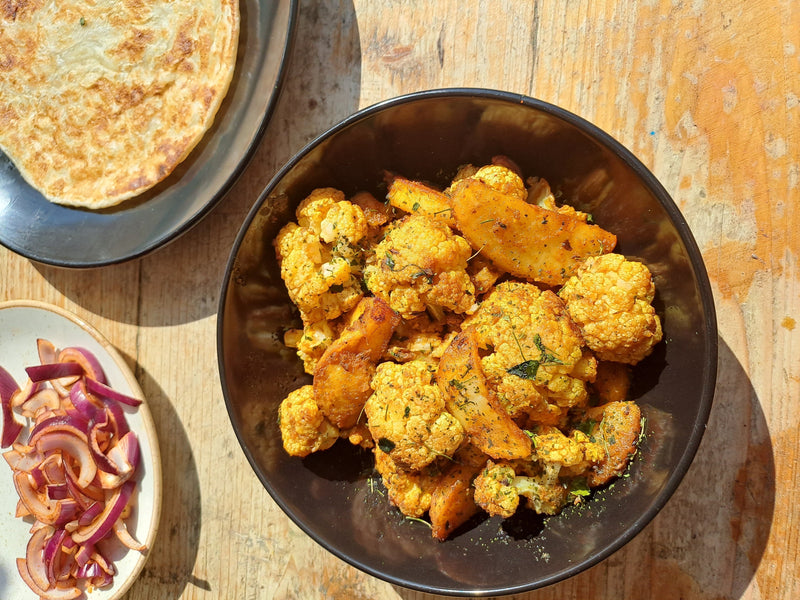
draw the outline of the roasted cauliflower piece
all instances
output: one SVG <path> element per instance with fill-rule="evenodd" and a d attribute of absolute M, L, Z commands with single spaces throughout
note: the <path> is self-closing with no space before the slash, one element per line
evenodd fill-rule
<path fill-rule="evenodd" d="M 590 214 L 577 210 L 568 204 L 558 205 L 547 180 L 537 177 L 531 177 L 526 181 L 528 192 L 526 202 L 530 203 L 563 215 L 574 217 L 586 223 L 591 221 Z"/>
<path fill-rule="evenodd" d="M 479 168 L 472 177 L 483 182 L 492 188 L 508 196 L 521 200 L 526 200 L 528 193 L 525 184 L 520 176 L 511 169 L 505 166 L 497 164 L 493 164 Z"/>
<path fill-rule="evenodd" d="M 449 226 L 435 218 L 421 215 L 409 215 L 399 220 L 389 228 L 384 239 L 374 247 L 374 253 L 364 270 L 364 281 L 370 292 L 383 299 L 404 318 L 410 318 L 428 309 L 445 310 L 460 314 L 468 313 L 476 307 L 474 286 L 466 271 L 467 263 L 472 251 L 467 241 L 452 231 Z"/>
<path fill-rule="evenodd" d="M 314 323 L 308 323 L 301 329 L 289 329 L 284 335 L 284 342 L 287 347 L 296 349 L 298 357 L 303 361 L 305 373 L 313 374 L 318 361 L 337 336 L 336 330 L 329 321 L 322 320 Z"/>
<path fill-rule="evenodd" d="M 478 344 L 486 353 L 480 361 L 491 388 L 495 390 L 506 409 L 515 418 L 531 417 L 535 421 L 555 424 L 567 408 L 584 404 L 588 396 L 585 379 L 592 377 L 594 358 L 584 353 L 584 343 L 580 331 L 570 318 L 562 301 L 551 290 L 543 291 L 533 284 L 514 281 L 506 281 L 497 285 L 481 304 L 478 310 L 464 321 L 464 328 L 473 327 L 476 332 Z"/>
<path fill-rule="evenodd" d="M 353 308 L 363 296 L 360 280 L 363 259 L 361 250 L 358 245 L 368 231 L 367 221 L 361 208 L 345 200 L 342 192 L 327 187 L 316 190 L 303 200 L 296 211 L 298 221 L 285 225 L 276 237 L 274 244 L 283 279 L 291 300 L 298 308 L 304 324 L 334 319 Z"/>
<path fill-rule="evenodd" d="M 652 305 L 655 289 L 650 272 L 644 264 L 629 260 L 619 254 L 613 253 L 586 259 L 574 276 L 565 283 L 559 292 L 573 321 L 579 326 L 587 346 L 602 360 L 631 364 L 636 364 L 651 353 L 653 346 L 662 339 L 662 330 L 660 320 Z"/>
<path fill-rule="evenodd" d="M 404 515 L 417 518 L 421 517 L 430 509 L 432 496 L 442 472 L 436 464 L 429 465 L 421 470 L 417 471 L 408 471 L 399 468 L 390 455 L 382 451 L 376 446 L 374 451 L 375 457 L 375 468 L 381 476 L 383 483 L 387 490 L 389 501 L 401 511 Z"/>
<path fill-rule="evenodd" d="M 415 360 L 402 364 L 385 362 L 378 365 L 371 384 L 374 391 L 367 401 L 364 407 L 370 432 L 378 447 L 377 453 L 387 453 L 396 465 L 405 470 L 419 470 L 440 457 L 451 457 L 464 440 L 464 431 L 459 421 L 445 409 L 445 402 L 434 380 L 435 366 L 428 361 Z"/>
<path fill-rule="evenodd" d="M 573 430 L 568 437 L 556 427 L 548 426 L 539 426 L 532 434 L 534 450 L 533 456 L 542 464 L 554 464 L 560 467 L 560 474 L 582 475 L 588 469 L 597 464 L 605 458 L 605 454 L 603 446 L 595 442 L 585 433 L 579 430 Z"/>
<path fill-rule="evenodd" d="M 278 416 L 283 446 L 287 453 L 293 456 L 304 457 L 314 452 L 324 450 L 332 446 L 338 440 L 340 432 L 323 414 L 315 402 L 313 385 L 305 385 L 291 392 L 280 404 Z"/>
<path fill-rule="evenodd" d="M 517 474 L 512 464 L 490 460 L 474 480 L 474 498 L 476 503 L 489 514 L 509 518 L 515 513 L 519 505 L 521 496 L 527 499 L 527 505 L 539 514 L 555 515 L 567 504 L 569 496 L 568 486 L 559 480 L 557 468 L 549 467 L 536 474 Z"/>

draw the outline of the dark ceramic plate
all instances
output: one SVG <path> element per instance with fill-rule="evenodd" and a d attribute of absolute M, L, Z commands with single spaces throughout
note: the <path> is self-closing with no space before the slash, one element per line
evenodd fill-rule
<path fill-rule="evenodd" d="M 164 181 L 142 195 L 109 209 L 92 211 L 57 205 L 49 202 L 26 182 L 5 155 L 0 152 L 0 243 L 17 253 L 38 262 L 63 267 L 93 267 L 117 263 L 141 256 L 169 242 L 192 227 L 224 196 L 246 165 L 258 143 L 277 95 L 285 61 L 291 41 L 297 6 L 296 0 L 242 0 L 240 36 L 236 69 L 227 95 L 217 115 L 213 126 L 186 160 Z"/>
<path fill-rule="evenodd" d="M 289 517 L 322 546 L 349 563 L 388 582 L 422 591 L 442 594 L 495 595 L 517 593 L 554 583 L 601 561 L 634 537 L 664 506 L 689 467 L 702 436 L 712 402 L 716 372 L 717 332 L 712 296 L 700 253 L 680 212 L 654 176 L 624 147 L 589 123 L 561 109 L 530 98 L 495 91 L 455 89 L 424 92 L 388 101 L 358 112 L 310 144 L 276 175 L 253 207 L 234 245 L 221 295 L 218 324 L 219 367 L 229 415 L 245 454 L 266 489 Z M 648 263 L 657 284 L 656 308 L 662 318 L 666 342 L 636 368 L 633 395 L 646 415 L 646 435 L 628 476 L 597 492 L 581 507 L 568 507 L 561 515 L 544 519 L 527 512 L 505 522 L 492 518 L 476 518 L 444 544 L 433 540 L 426 525 L 403 518 L 387 501 L 367 455 L 341 441 L 330 450 L 301 460 L 284 453 L 276 419 L 278 405 L 289 391 L 309 381 L 293 352 L 282 347 L 282 332 L 295 318 L 279 274 L 271 241 L 301 199 L 315 187 L 334 186 L 349 195 L 364 188 L 383 197 L 381 170 L 389 169 L 408 177 L 445 183 L 461 163 L 487 164 L 498 153 L 514 159 L 526 175 L 543 175 L 557 192 L 619 236 L 618 251 Z"/>

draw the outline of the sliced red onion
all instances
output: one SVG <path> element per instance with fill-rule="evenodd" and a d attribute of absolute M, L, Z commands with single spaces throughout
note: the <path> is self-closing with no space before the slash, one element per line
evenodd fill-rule
<path fill-rule="evenodd" d="M 134 432 L 128 432 L 113 446 L 109 450 L 106 456 L 109 462 L 114 465 L 114 471 L 98 471 L 98 478 L 103 488 L 108 489 L 114 489 L 132 477 L 139 463 L 140 452 L 138 440 Z"/>
<path fill-rule="evenodd" d="M 79 507 L 80 511 L 84 511 L 89 506 L 97 500 L 86 495 L 82 489 L 78 487 L 74 474 L 70 475 L 71 471 L 66 473 L 65 483 L 70 492 L 71 497 L 75 500 Z"/>
<path fill-rule="evenodd" d="M 34 516 L 26 558 L 17 560 L 18 569 L 26 584 L 42 599 L 62 600 L 81 597 L 83 588 L 102 587 L 112 583 L 116 568 L 98 550 L 95 544 L 111 535 L 126 548 L 142 552 L 147 549 L 127 529 L 124 520 L 130 513 L 135 484 L 132 478 L 140 460 L 138 437 L 130 431 L 122 404 L 136 408 L 143 401 L 109 388 L 100 363 L 89 350 L 71 346 L 60 351 L 50 342 L 40 339 L 37 344 L 41 364 L 26 368 L 29 377 L 23 390 L 19 389 L 10 374 L 0 384 L 0 390 L 11 421 L 4 420 L 4 439 L 8 423 L 16 423 L 14 411 L 34 420 L 26 443 L 15 442 L 24 426 L 8 442 L 12 449 L 2 454 L 14 473 L 13 478 L 18 497 L 16 516 Z"/>
<path fill-rule="evenodd" d="M 89 526 L 81 527 L 72 534 L 72 538 L 77 544 L 86 543 L 94 544 L 110 532 L 129 500 L 133 491 L 134 483 L 129 480 L 124 483 L 117 489 L 113 493 L 107 501 L 103 511 Z"/>
<path fill-rule="evenodd" d="M 40 521 L 45 522 L 54 511 L 55 503 L 45 503 L 33 486 L 30 477 L 26 472 L 18 471 L 13 474 L 13 479 L 17 493 L 21 501 L 30 513 L 36 515 Z M 39 518 L 42 516 L 46 518 Z"/>
<path fill-rule="evenodd" d="M 116 574 L 116 569 L 112 562 L 107 559 L 103 554 L 96 550 L 92 555 L 92 560 L 99 566 L 101 570 L 110 575 Z"/>
<path fill-rule="evenodd" d="M 57 361 L 63 363 L 76 363 L 81 365 L 83 371 L 88 378 L 102 383 L 106 383 L 106 377 L 103 369 L 100 363 L 92 352 L 85 348 L 79 347 L 68 347 L 61 350 L 58 354 Z"/>
<path fill-rule="evenodd" d="M 121 473 L 134 471 L 138 465 L 140 456 L 140 448 L 138 438 L 134 432 L 130 431 L 120 438 L 107 454 L 109 459 L 117 466 L 117 470 Z"/>
<path fill-rule="evenodd" d="M 57 392 L 52 388 L 42 388 L 33 394 L 24 402 L 20 405 L 20 411 L 23 416 L 31 418 L 35 418 L 37 414 L 40 410 L 44 409 L 57 410 L 61 405 L 61 399 Z"/>
<path fill-rule="evenodd" d="M 128 530 L 126 525 L 122 519 L 118 519 L 114 525 L 114 531 L 117 537 L 123 545 L 130 549 L 141 552 L 146 551 L 146 546 L 134 538 Z"/>
<path fill-rule="evenodd" d="M 39 438 L 44 434 L 48 434 L 58 431 L 71 434 L 85 441 L 88 439 L 88 432 L 89 422 L 78 415 L 65 415 L 52 416 L 42 420 L 35 424 L 30 433 L 28 442 L 31 446 L 35 446 Z"/>
<path fill-rule="evenodd" d="M 40 364 L 46 364 L 56 362 L 57 358 L 58 350 L 50 341 L 41 338 L 37 340 L 37 351 Z"/>
<path fill-rule="evenodd" d="M 26 367 L 25 370 L 32 382 L 50 381 L 67 377 L 77 377 L 84 373 L 83 367 L 79 363 L 71 362 L 65 363 L 50 363 Z"/>
<path fill-rule="evenodd" d="M 32 449 L 28 448 L 26 451 L 22 452 L 16 449 L 6 451 L 3 456 L 13 471 L 20 471 L 29 473 L 41 463 L 42 458 Z"/>
<path fill-rule="evenodd" d="M 51 589 L 43 589 L 36 584 L 31 577 L 30 572 L 25 559 L 17 558 L 16 563 L 19 574 L 31 590 L 40 597 L 40 600 L 73 600 L 80 597 L 82 593 L 80 589 L 74 585 L 71 587 L 55 587 Z"/>
<path fill-rule="evenodd" d="M 87 378 L 85 381 L 87 390 L 101 397 L 114 400 L 121 403 L 129 406 L 136 407 L 140 405 L 142 401 L 141 400 L 122 393 L 94 379 Z"/>
<path fill-rule="evenodd" d="M 96 501 L 87 508 L 78 520 L 79 527 L 84 527 L 89 525 L 103 512 L 104 506 L 103 502 L 99 501 Z"/>
<path fill-rule="evenodd" d="M 62 550 L 63 541 L 67 538 L 67 532 L 62 528 L 54 531 L 47 543 L 44 549 L 44 561 L 47 571 L 48 580 L 51 584 L 57 580 L 61 574 Z"/>
<path fill-rule="evenodd" d="M 46 492 L 48 500 L 61 500 L 65 499 L 69 497 L 69 489 L 66 483 L 60 484 L 50 484 L 46 485 Z"/>
<path fill-rule="evenodd" d="M 56 513 L 54 518 L 48 522 L 55 526 L 60 527 L 64 527 L 69 522 L 73 521 L 79 513 L 80 506 L 74 498 L 66 498 L 56 501 Z"/>
<path fill-rule="evenodd" d="M 80 467 L 80 472 L 77 482 L 81 488 L 86 488 L 93 480 L 97 472 L 97 467 L 85 438 L 83 439 L 71 432 L 61 430 L 43 431 L 36 441 L 36 449 L 44 453 L 49 451 L 58 450 L 65 452 L 77 461 Z"/>
<path fill-rule="evenodd" d="M 16 420 L 11 409 L 11 398 L 20 390 L 15 380 L 4 368 L 0 367 L 0 401 L 2 404 L 2 435 L 0 438 L 0 447 L 5 448 L 9 446 L 16 440 L 23 428 L 23 424 Z"/>
<path fill-rule="evenodd" d="M 95 551 L 94 545 L 90 544 L 77 545 L 77 550 L 75 554 L 75 561 L 79 568 L 85 566 L 90 560 Z M 74 543 L 71 537 L 69 539 Z"/>
<path fill-rule="evenodd" d="M 106 397 L 105 401 L 106 411 L 106 415 L 112 425 L 117 437 L 120 438 L 130 431 L 124 412 L 120 406 L 115 400 Z"/>
<path fill-rule="evenodd" d="M 46 480 L 48 482 L 52 484 L 65 484 L 66 477 L 64 469 L 63 459 L 60 454 L 51 454 L 43 459 L 37 467 L 30 472 L 40 471 Z"/>
<path fill-rule="evenodd" d="M 40 390 L 43 386 L 42 382 L 34 382 L 27 378 L 25 384 L 20 388 L 16 394 L 12 395 L 10 403 L 13 410 L 19 407 L 33 395 Z"/>
<path fill-rule="evenodd" d="M 96 418 L 98 414 L 103 408 L 94 403 L 86 389 L 85 380 L 80 380 L 72 385 L 69 391 L 69 398 L 74 408 L 84 417 L 88 420 L 92 420 Z"/>
<path fill-rule="evenodd" d="M 53 527 L 48 526 L 40 528 L 34 532 L 28 542 L 26 550 L 26 563 L 30 575 L 35 584 L 42 589 L 47 590 L 50 586 L 50 581 L 48 577 L 44 550 L 47 543 L 54 531 Z"/>

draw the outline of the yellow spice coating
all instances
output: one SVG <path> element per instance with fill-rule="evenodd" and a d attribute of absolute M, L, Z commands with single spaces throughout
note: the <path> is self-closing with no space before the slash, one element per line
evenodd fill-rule
<path fill-rule="evenodd" d="M 367 401 L 364 408 L 371 434 L 381 452 L 389 454 L 395 463 L 405 469 L 419 470 L 441 456 L 452 456 L 464 439 L 464 431 L 459 421 L 445 409 L 445 402 L 434 380 L 436 366 L 428 361 L 414 360 L 403 364 L 387 362 L 379 364 L 371 383 L 374 392 Z"/>
<path fill-rule="evenodd" d="M 289 455 L 303 457 L 314 452 L 324 450 L 332 446 L 337 440 L 339 436 L 339 430 L 327 420 L 319 409 L 314 399 L 313 385 L 305 385 L 291 392 L 282 402 L 279 407 L 279 424 L 284 448 Z"/>
<path fill-rule="evenodd" d="M 494 462 L 490 460 L 474 481 L 474 500 L 484 510 L 491 515 L 499 515 L 503 518 L 509 518 L 515 513 L 519 505 L 519 493 L 513 485 L 515 473 L 512 467 L 506 464 Z"/>
<path fill-rule="evenodd" d="M 375 452 L 375 468 L 382 477 L 382 481 L 387 490 L 389 501 L 405 515 L 411 517 L 422 517 L 430 508 L 432 495 L 441 474 L 439 469 L 432 465 L 419 471 L 407 471 L 401 470 L 389 455 L 379 450 L 376 445 Z"/>
<path fill-rule="evenodd" d="M 559 291 L 559 295 L 564 301 L 573 320 L 580 328 L 587 345 L 596 355 L 597 359 L 630 364 L 636 364 L 649 354 L 662 337 L 661 323 L 652 305 L 655 289 L 650 272 L 644 264 L 636 261 L 630 261 L 620 254 L 612 253 L 588 258 Z"/>
<path fill-rule="evenodd" d="M 367 223 L 361 208 L 343 199 L 342 193 L 328 187 L 313 191 L 299 206 L 297 212 L 298 222 L 288 224 L 282 228 L 275 240 L 275 247 L 281 270 L 281 274 L 291 299 L 297 306 L 305 323 L 334 319 L 354 307 L 364 294 L 359 280 L 362 266 L 362 252 L 357 245 L 367 233 Z"/>
<path fill-rule="evenodd" d="M 590 440 L 589 436 L 578 430 L 573 430 L 569 436 L 565 435 L 562 431 L 555 427 L 542 426 L 538 428 L 533 438 L 535 451 L 534 455 L 536 459 L 544 463 L 554 463 L 562 467 L 570 467 L 574 472 L 579 473 L 603 459 L 605 454 L 602 446 Z"/>
<path fill-rule="evenodd" d="M 455 233 L 445 224 L 437 219 L 421 215 L 412 215 L 404 218 L 389 228 L 383 240 L 375 246 L 373 258 L 364 269 L 364 280 L 369 291 L 388 302 L 390 306 L 404 318 L 409 318 L 426 310 L 428 306 L 439 307 L 460 314 L 470 312 L 475 307 L 475 288 L 466 271 L 467 261 L 473 252 L 467 241 Z"/>
<path fill-rule="evenodd" d="M 521 177 L 507 167 L 499 165 L 487 165 L 478 169 L 473 178 L 480 180 L 491 187 L 503 193 L 521 200 L 526 200 L 528 193 L 524 182 Z"/>
<path fill-rule="evenodd" d="M 584 379 L 591 377 L 593 358 L 584 355 L 582 335 L 569 317 L 561 300 L 551 291 L 543 291 L 533 284 L 511 281 L 506 281 L 497 285 L 481 304 L 478 310 L 464 321 L 464 327 L 475 327 L 480 347 L 492 350 L 481 359 L 484 372 L 509 413 L 516 416 L 528 407 L 538 415 L 543 410 L 557 415 L 564 409 L 584 403 L 587 398 L 587 391 Z M 550 408 L 541 406 L 542 397 L 556 407 Z M 528 365 L 526 377 L 516 369 Z"/>

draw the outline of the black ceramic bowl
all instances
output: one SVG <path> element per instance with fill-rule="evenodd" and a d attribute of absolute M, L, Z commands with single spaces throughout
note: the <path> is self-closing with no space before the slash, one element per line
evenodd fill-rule
<path fill-rule="evenodd" d="M 271 496 L 297 525 L 330 552 L 368 573 L 395 584 L 422 591 L 448 595 L 498 595 L 522 592 L 563 580 L 603 560 L 634 537 L 664 506 L 690 465 L 704 431 L 715 387 L 717 335 L 712 296 L 700 253 L 682 215 L 655 177 L 626 149 L 596 127 L 569 112 L 530 98 L 491 90 L 451 89 L 417 93 L 380 103 L 351 116 L 307 146 L 276 175 L 253 206 L 233 248 L 221 294 L 218 323 L 218 349 L 220 373 L 230 419 L 250 464 Z M 388 169 L 410 178 L 446 183 L 461 163 L 485 164 L 500 153 L 514 159 L 524 174 L 544 176 L 565 201 L 591 213 L 597 223 L 618 235 L 617 251 L 645 262 L 653 272 L 657 288 L 656 308 L 662 319 L 666 342 L 636 368 L 633 395 L 646 417 L 646 434 L 626 477 L 595 493 L 587 503 L 546 519 L 527 514 L 503 522 L 494 518 L 477 518 L 447 542 L 436 542 L 425 525 L 405 518 L 386 501 L 368 455 L 341 441 L 329 450 L 302 460 L 284 453 L 276 419 L 279 404 L 289 391 L 310 381 L 296 356 L 282 345 L 282 331 L 297 320 L 279 275 L 271 241 L 302 199 L 315 187 L 334 186 L 349 195 L 364 189 L 383 197 L 382 170 Z"/>

